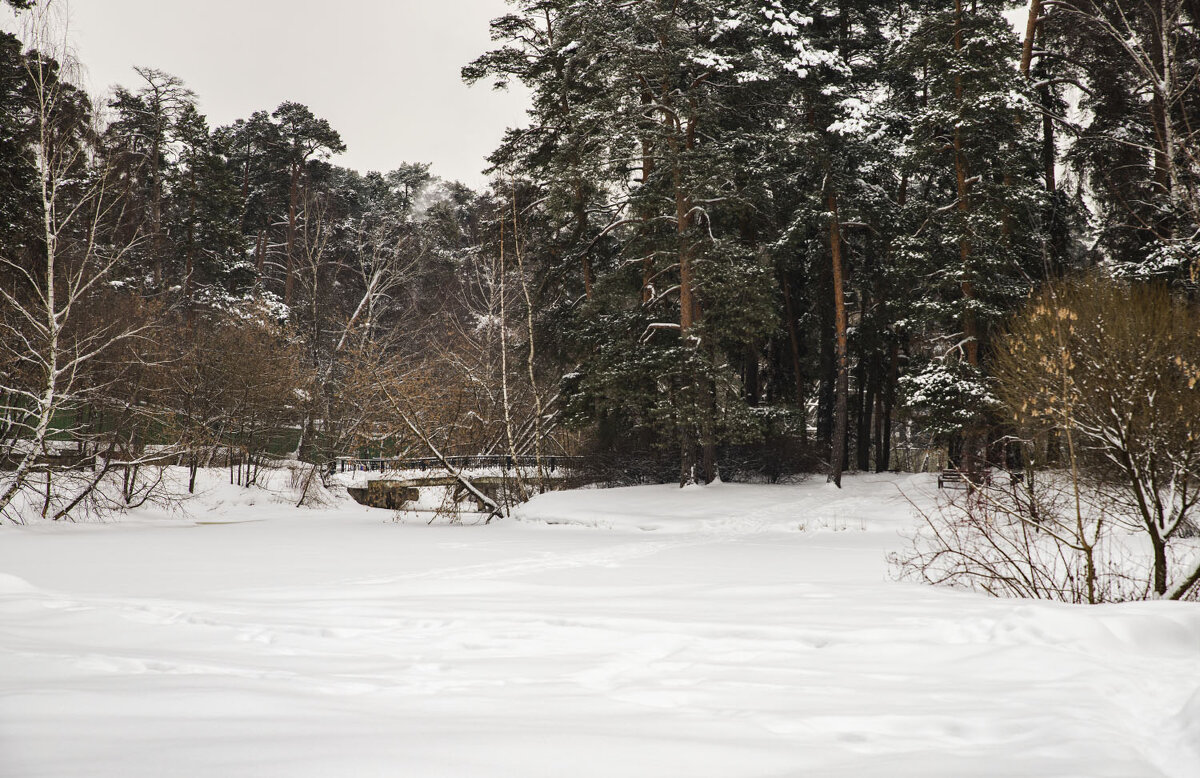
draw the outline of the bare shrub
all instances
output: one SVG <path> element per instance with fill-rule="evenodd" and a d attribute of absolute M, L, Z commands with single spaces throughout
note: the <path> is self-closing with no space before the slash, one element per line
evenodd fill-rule
<path fill-rule="evenodd" d="M 1020 485 L 1015 481 L 1005 489 L 987 485 L 939 502 L 936 509 L 922 513 L 923 523 L 910 551 L 894 559 L 902 577 L 972 588 L 998 595 L 1092 603 L 1155 596 L 1183 599 L 1200 581 L 1200 554 L 1185 539 L 1200 493 L 1200 315 L 1191 303 L 1173 297 L 1165 287 L 1127 284 L 1094 274 L 1054 284 L 1035 294 L 1011 323 L 994 356 L 997 393 L 1018 434 L 1028 468 Z M 1122 542 L 1130 536 L 1139 539 L 1140 552 Z M 1047 464 L 1061 469 L 1047 473 Z"/>
<path fill-rule="evenodd" d="M 1041 473 L 1039 479 L 940 494 L 935 508 L 925 510 L 912 503 L 921 521 L 908 550 L 890 555 L 897 578 L 968 589 L 998 596 L 1093 604 L 1146 598 L 1151 586 L 1145 563 L 1124 545 L 1119 525 L 1113 521 L 1113 509 L 1119 507 L 1111 490 L 1096 482 L 1077 493 L 1069 473 Z"/>
<path fill-rule="evenodd" d="M 1152 551 L 1153 593 L 1179 599 L 1200 582 L 1200 561 L 1171 570 L 1172 547 L 1190 527 L 1189 520 L 1200 498 L 1200 319 L 1195 304 L 1172 295 L 1165 286 L 1123 283 L 1096 274 L 1051 285 L 1032 297 L 1001 340 L 995 356 L 998 391 L 1016 426 L 1030 438 L 1049 432 L 1065 442 L 1065 463 L 1077 493 L 1085 477 L 1105 484 L 1113 518 L 1140 532 Z"/>

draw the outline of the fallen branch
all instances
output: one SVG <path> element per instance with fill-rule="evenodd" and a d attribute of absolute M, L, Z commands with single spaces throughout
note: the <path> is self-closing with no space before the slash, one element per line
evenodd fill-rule
<path fill-rule="evenodd" d="M 431 453 L 441 464 L 489 513 L 486 523 L 490 523 L 492 518 L 498 518 L 503 516 L 503 511 L 499 504 L 485 494 L 460 470 L 454 467 L 431 440 L 424 433 L 404 410 L 383 384 L 380 381 L 380 389 L 388 403 L 406 425 L 421 441 Z"/>

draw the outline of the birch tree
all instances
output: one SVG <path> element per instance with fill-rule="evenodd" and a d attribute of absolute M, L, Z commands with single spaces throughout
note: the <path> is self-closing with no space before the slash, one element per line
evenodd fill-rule
<path fill-rule="evenodd" d="M 0 256 L 0 262 L 12 282 L 0 287 L 5 337 L 0 338 L 7 366 L 0 388 L 11 424 L 18 430 L 19 453 L 0 493 L 0 511 L 5 511 L 27 483 L 45 449 L 55 423 L 63 421 L 63 411 L 96 395 L 101 387 L 87 382 L 87 370 L 102 357 L 140 334 L 144 325 L 125 326 L 92 317 L 81 329 L 85 309 L 138 241 L 138 237 L 116 245 L 107 242 L 107 229 L 121 218 L 122 203 L 111 187 L 111 180 L 98 155 L 90 100 L 72 83 L 76 73 L 65 38 L 66 22 L 50 3 L 39 3 L 22 18 L 28 100 L 21 108 L 32 137 L 25 151 L 35 175 L 41 229 L 36 246 L 25 256 Z"/>

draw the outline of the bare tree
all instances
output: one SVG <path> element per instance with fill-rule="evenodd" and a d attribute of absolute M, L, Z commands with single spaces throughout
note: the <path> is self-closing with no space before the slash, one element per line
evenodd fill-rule
<path fill-rule="evenodd" d="M 403 449 L 404 453 L 420 451 L 434 457 L 451 477 L 487 511 L 490 519 L 504 515 L 504 508 L 475 484 L 467 473 L 452 463 L 439 440 L 454 440 L 454 431 L 458 428 L 457 388 L 423 365 L 414 366 L 397 359 L 380 343 L 368 343 L 358 350 L 353 361 L 353 372 L 347 377 L 345 388 L 348 401 L 361 410 L 360 435 L 368 442 L 388 442 Z"/>
<path fill-rule="evenodd" d="M 297 221 L 299 234 L 296 276 L 303 303 L 294 310 L 304 313 L 298 329 L 307 354 L 301 379 L 305 413 L 298 450 L 300 458 L 313 461 L 315 473 L 322 457 L 313 455 L 317 436 L 323 453 L 342 451 L 357 436 L 362 417 L 348 412 L 351 408 L 342 401 L 340 388 L 343 377 L 350 371 L 349 361 L 359 357 L 362 345 L 376 342 L 376 333 L 398 290 L 409 280 L 416 260 L 406 253 L 406 232 L 395 224 L 373 224 L 364 219 L 350 238 L 353 252 L 346 252 L 337 231 L 340 221 L 335 193 L 327 192 L 306 192 Z M 354 298 L 339 298 L 337 281 L 340 276 L 356 274 L 362 285 Z"/>
<path fill-rule="evenodd" d="M 526 365 L 529 388 L 533 402 L 532 429 L 536 468 L 539 488 L 545 490 L 546 471 L 543 458 L 545 406 L 537 377 L 536 364 L 537 359 L 536 344 L 536 333 L 534 323 L 534 305 L 530 289 L 530 285 L 525 263 L 525 244 L 522 233 L 518 207 L 515 182 L 510 179 L 514 252 L 517 262 L 517 275 L 525 305 L 525 318 L 527 346 L 527 356 Z"/>
<path fill-rule="evenodd" d="M 383 224 L 362 220 L 358 225 L 354 237 L 355 253 L 358 259 L 357 268 L 363 293 L 343 332 L 339 347 L 345 347 L 347 338 L 356 332 L 366 341 L 376 339 L 381 318 L 399 290 L 412 275 L 419 255 L 408 251 L 412 236 L 391 224 Z"/>
<path fill-rule="evenodd" d="M 144 331 L 146 324 L 109 323 L 94 317 L 83 327 L 85 309 L 98 296 L 110 274 L 140 238 L 114 245 L 105 240 L 106 226 L 119 219 L 122 202 L 111 189 L 102 157 L 97 154 L 96 133 L 89 101 L 71 81 L 78 74 L 65 40 L 66 21 L 50 3 L 38 3 L 23 18 L 22 39 L 29 50 L 24 59 L 30 99 L 25 109 L 33 140 L 27 151 L 36 180 L 41 221 L 40 247 L 33 257 L 0 256 L 0 262 L 14 283 L 0 286 L 3 363 L 11 366 L 0 378 L 0 396 L 7 398 L 5 411 L 22 445 L 13 470 L 0 493 L 0 513 L 5 511 L 43 458 L 53 427 L 68 404 L 80 404 L 103 387 L 85 380 L 89 367 Z"/>

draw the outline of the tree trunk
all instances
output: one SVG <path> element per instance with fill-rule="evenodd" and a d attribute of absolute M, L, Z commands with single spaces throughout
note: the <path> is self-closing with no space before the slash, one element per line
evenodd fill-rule
<path fill-rule="evenodd" d="M 796 390 L 796 402 L 802 418 L 801 433 L 801 443 L 807 443 L 807 422 L 805 386 L 801 363 L 799 338 L 797 330 L 797 323 L 791 298 L 790 283 L 785 275 L 782 286 L 785 304 L 785 313 L 787 321 L 794 381 Z"/>
<path fill-rule="evenodd" d="M 525 303 L 526 323 L 526 336 L 528 341 L 526 366 L 534 407 L 533 431 L 535 459 L 539 492 L 546 492 L 546 473 L 543 462 L 543 423 L 544 409 L 536 375 L 536 349 L 533 305 L 524 263 L 524 250 L 520 241 L 521 234 L 518 218 L 517 200 L 514 186 L 512 201 L 513 233 L 514 253 L 517 260 L 519 282 Z M 588 286 L 588 295 L 590 299 L 590 280 Z M 590 275 L 590 264 L 585 269 Z"/>
<path fill-rule="evenodd" d="M 152 142 L 151 163 L 151 243 L 153 258 L 156 289 L 160 291 L 163 287 L 164 273 L 164 250 L 161 237 L 161 193 L 160 174 L 161 138 L 156 136 Z"/>
<path fill-rule="evenodd" d="M 1051 108 L 1051 93 L 1048 85 L 1042 85 L 1039 89 L 1039 96 L 1043 111 L 1042 123 L 1043 135 L 1042 147 L 1045 188 L 1051 195 L 1057 191 L 1056 174 L 1056 163 L 1057 153 L 1053 119 L 1050 114 Z"/>
<path fill-rule="evenodd" d="M 840 488 L 844 461 L 846 453 L 848 374 L 847 333 L 848 329 L 844 295 L 844 270 L 842 260 L 841 241 L 836 192 L 830 190 L 827 200 L 830 217 L 829 233 L 832 264 L 833 297 L 835 317 L 836 377 L 834 424 L 829 476 L 828 480 Z"/>
<path fill-rule="evenodd" d="M 695 447 L 692 434 L 687 421 L 681 425 L 680 442 L 680 488 L 696 482 L 696 470 L 697 464 Z"/>
<path fill-rule="evenodd" d="M 964 150 L 961 126 L 956 122 L 953 137 L 953 146 L 957 196 L 957 209 L 960 216 L 962 233 L 959 240 L 959 250 L 963 276 L 960 288 L 963 300 L 963 307 L 961 323 L 967 361 L 974 369 L 980 367 L 980 350 L 978 324 L 973 306 L 975 295 L 971 274 L 972 246 L 968 229 L 971 207 L 969 196 L 969 172 Z M 976 466 L 975 461 L 978 444 L 977 433 L 973 430 L 966 430 L 963 434 L 962 468 L 968 472 L 973 472 Z M 963 48 L 963 13 L 962 0 L 955 0 L 954 33 L 954 49 L 960 55 Z M 963 76 L 955 74 L 955 105 L 961 106 L 964 95 Z"/>
<path fill-rule="evenodd" d="M 833 296 L 832 273 L 831 264 L 822 263 L 820 293 L 817 304 L 820 336 L 819 341 L 818 369 L 819 373 L 817 401 L 816 438 L 823 454 L 828 454 L 832 446 L 835 411 L 835 404 L 837 368 L 835 332 L 835 308 Z"/>
<path fill-rule="evenodd" d="M 1154 528 L 1149 533 L 1153 551 L 1153 591 L 1161 597 L 1167 593 L 1168 563 L 1166 549 L 1166 542 Z"/>
<path fill-rule="evenodd" d="M 186 314 L 190 323 L 192 312 L 191 300 L 193 281 L 193 275 L 195 268 L 195 236 L 196 184 L 193 164 L 193 171 L 191 175 L 192 192 L 189 196 L 189 215 L 186 242 L 186 263 L 183 287 L 183 297 L 184 303 L 187 308 Z"/>
<path fill-rule="evenodd" d="M 46 467 L 44 490 L 44 497 L 41 512 L 41 516 L 44 520 L 49 512 L 52 496 L 52 467 L 48 461 Z"/>
<path fill-rule="evenodd" d="M 267 242 L 266 229 L 260 229 L 256 241 L 256 282 L 258 287 L 262 287 L 265 268 L 265 261 Z"/>
<path fill-rule="evenodd" d="M 857 470 L 867 473 L 870 469 L 870 459 L 872 435 L 872 423 L 876 402 L 878 378 L 877 355 L 868 360 L 864 355 L 860 355 L 859 379 L 861 383 L 858 389 L 859 399 L 857 425 L 856 448 Z"/>
<path fill-rule="evenodd" d="M 580 245 L 584 240 L 588 222 L 582 182 L 576 179 L 574 191 L 575 244 Z M 584 251 L 581 259 L 583 280 L 586 300 L 591 301 L 593 297 L 594 273 L 589 249 Z"/>
<path fill-rule="evenodd" d="M 1020 72 L 1025 75 L 1029 75 L 1033 54 L 1034 41 L 1037 29 L 1040 23 L 1040 18 L 1042 7 L 1042 0 L 1031 0 L 1028 13 L 1020 63 Z"/>
<path fill-rule="evenodd" d="M 874 419 L 872 434 L 875 455 L 874 464 L 875 473 L 885 472 L 887 468 L 887 452 L 885 452 L 883 411 L 884 407 L 882 387 L 875 392 Z"/>
<path fill-rule="evenodd" d="M 641 163 L 641 187 L 646 187 L 655 167 L 655 161 L 652 154 L 653 144 L 649 137 L 643 137 L 641 141 L 642 158 Z M 654 274 L 653 261 L 649 252 L 642 262 L 642 281 L 641 298 L 644 305 L 649 303 L 653 297 L 650 286 Z M 653 95 L 650 89 L 642 90 L 641 99 L 642 105 L 648 108 L 653 102 Z M 648 210 L 644 210 L 641 216 L 644 223 L 649 224 L 653 214 Z"/>
<path fill-rule="evenodd" d="M 676 160 L 672 176 L 675 196 L 678 249 L 680 317 L 680 335 L 682 347 L 687 348 L 694 336 L 691 330 L 701 319 L 700 303 L 695 291 L 695 282 L 690 239 L 687 233 L 690 226 L 690 205 L 683 187 L 683 179 L 679 161 Z M 681 485 L 697 481 L 694 425 L 696 420 L 684 418 L 682 426 L 681 443 L 682 458 L 680 471 Z M 691 380 L 692 401 L 688 404 L 693 415 L 707 417 L 711 392 L 701 376 L 693 374 Z M 702 346 L 698 342 L 691 345 L 695 350 L 700 351 Z M 710 441 L 702 439 L 699 443 L 707 447 Z M 701 438 L 707 437 L 705 429 L 701 429 Z"/>
<path fill-rule="evenodd" d="M 711 421 L 707 421 L 703 429 L 702 436 L 702 459 L 701 463 L 702 469 L 702 476 L 706 484 L 711 483 L 717 478 L 716 447 L 712 432 Z"/>
<path fill-rule="evenodd" d="M 499 324 L 502 407 L 505 437 L 509 454 L 515 464 L 518 454 L 515 440 L 510 397 L 507 342 L 508 327 L 507 322 L 506 282 L 507 268 L 505 250 L 505 227 L 502 219 L 500 233 L 499 270 L 499 305 L 500 319 Z M 519 501 L 523 502 L 528 499 L 523 480 L 518 478 L 516 482 Z M 505 499 L 506 504 L 512 501 Z"/>
<path fill-rule="evenodd" d="M 957 193 L 957 208 L 961 218 L 963 231 L 959 241 L 960 261 L 963 267 L 964 279 L 961 284 L 961 291 L 965 305 L 962 317 L 962 325 L 968 362 L 974 367 L 979 367 L 979 352 L 978 329 L 975 315 L 971 304 L 975 297 L 974 289 L 969 270 L 971 264 L 972 248 L 967 226 L 971 209 L 969 197 L 969 170 L 964 152 L 961 126 L 956 123 L 953 138 L 954 159 Z M 962 0 L 955 0 L 955 22 L 954 43 L 956 52 L 961 52 L 963 45 L 962 16 Z M 961 104 L 964 94 L 964 87 L 961 75 L 955 75 L 955 92 L 956 104 Z"/>
<path fill-rule="evenodd" d="M 1056 174 L 1055 169 L 1056 155 L 1053 120 L 1051 116 L 1051 94 L 1049 85 L 1044 83 L 1037 88 L 1042 111 L 1044 179 L 1046 190 L 1051 193 L 1056 192 Z M 1043 0 L 1031 0 L 1028 12 L 1019 71 L 1028 78 L 1031 74 L 1035 40 L 1045 41 L 1045 23 L 1042 18 Z"/>
<path fill-rule="evenodd" d="M 745 368 L 743 372 L 745 402 L 752 407 L 757 407 L 760 403 L 761 397 L 759 351 L 753 344 L 747 344 L 745 355 Z"/>
<path fill-rule="evenodd" d="M 876 472 L 885 472 L 890 466 L 892 427 L 892 416 L 899 373 L 899 341 L 892 340 L 889 353 L 887 373 L 881 393 L 881 423 L 876 445 Z"/>
<path fill-rule="evenodd" d="M 44 316 L 44 350 L 37 356 L 45 366 L 42 372 L 44 377 L 34 413 L 25 416 L 37 415 L 28 438 L 29 448 L 18 463 L 5 489 L 0 495 L 0 514 L 4 511 L 24 485 L 36 461 L 37 455 L 43 451 L 53 417 L 61 402 L 59 381 L 61 352 L 60 339 L 69 307 L 65 310 L 59 309 L 59 294 L 56 289 L 58 249 L 58 236 L 62 225 L 56 222 L 58 190 L 63 178 L 54 164 L 53 116 L 54 104 L 43 97 L 36 119 L 39 141 L 37 155 L 38 184 L 41 197 L 43 237 L 45 244 L 45 286 L 36 290 L 44 305 L 44 310 L 28 310 L 30 321 Z M 36 81 L 38 95 L 44 95 L 44 83 Z"/>
<path fill-rule="evenodd" d="M 1176 583 L 1166 595 L 1168 599 L 1176 600 L 1180 600 L 1187 596 L 1190 591 L 1200 583 L 1200 559 L 1198 559 L 1193 566 L 1192 570 Z"/>
<path fill-rule="evenodd" d="M 294 256 L 297 228 L 297 214 L 299 195 L 300 165 L 294 161 L 291 166 L 291 175 L 289 193 L 288 223 L 286 241 L 286 268 L 284 292 L 284 305 L 291 305 L 294 287 Z"/>

